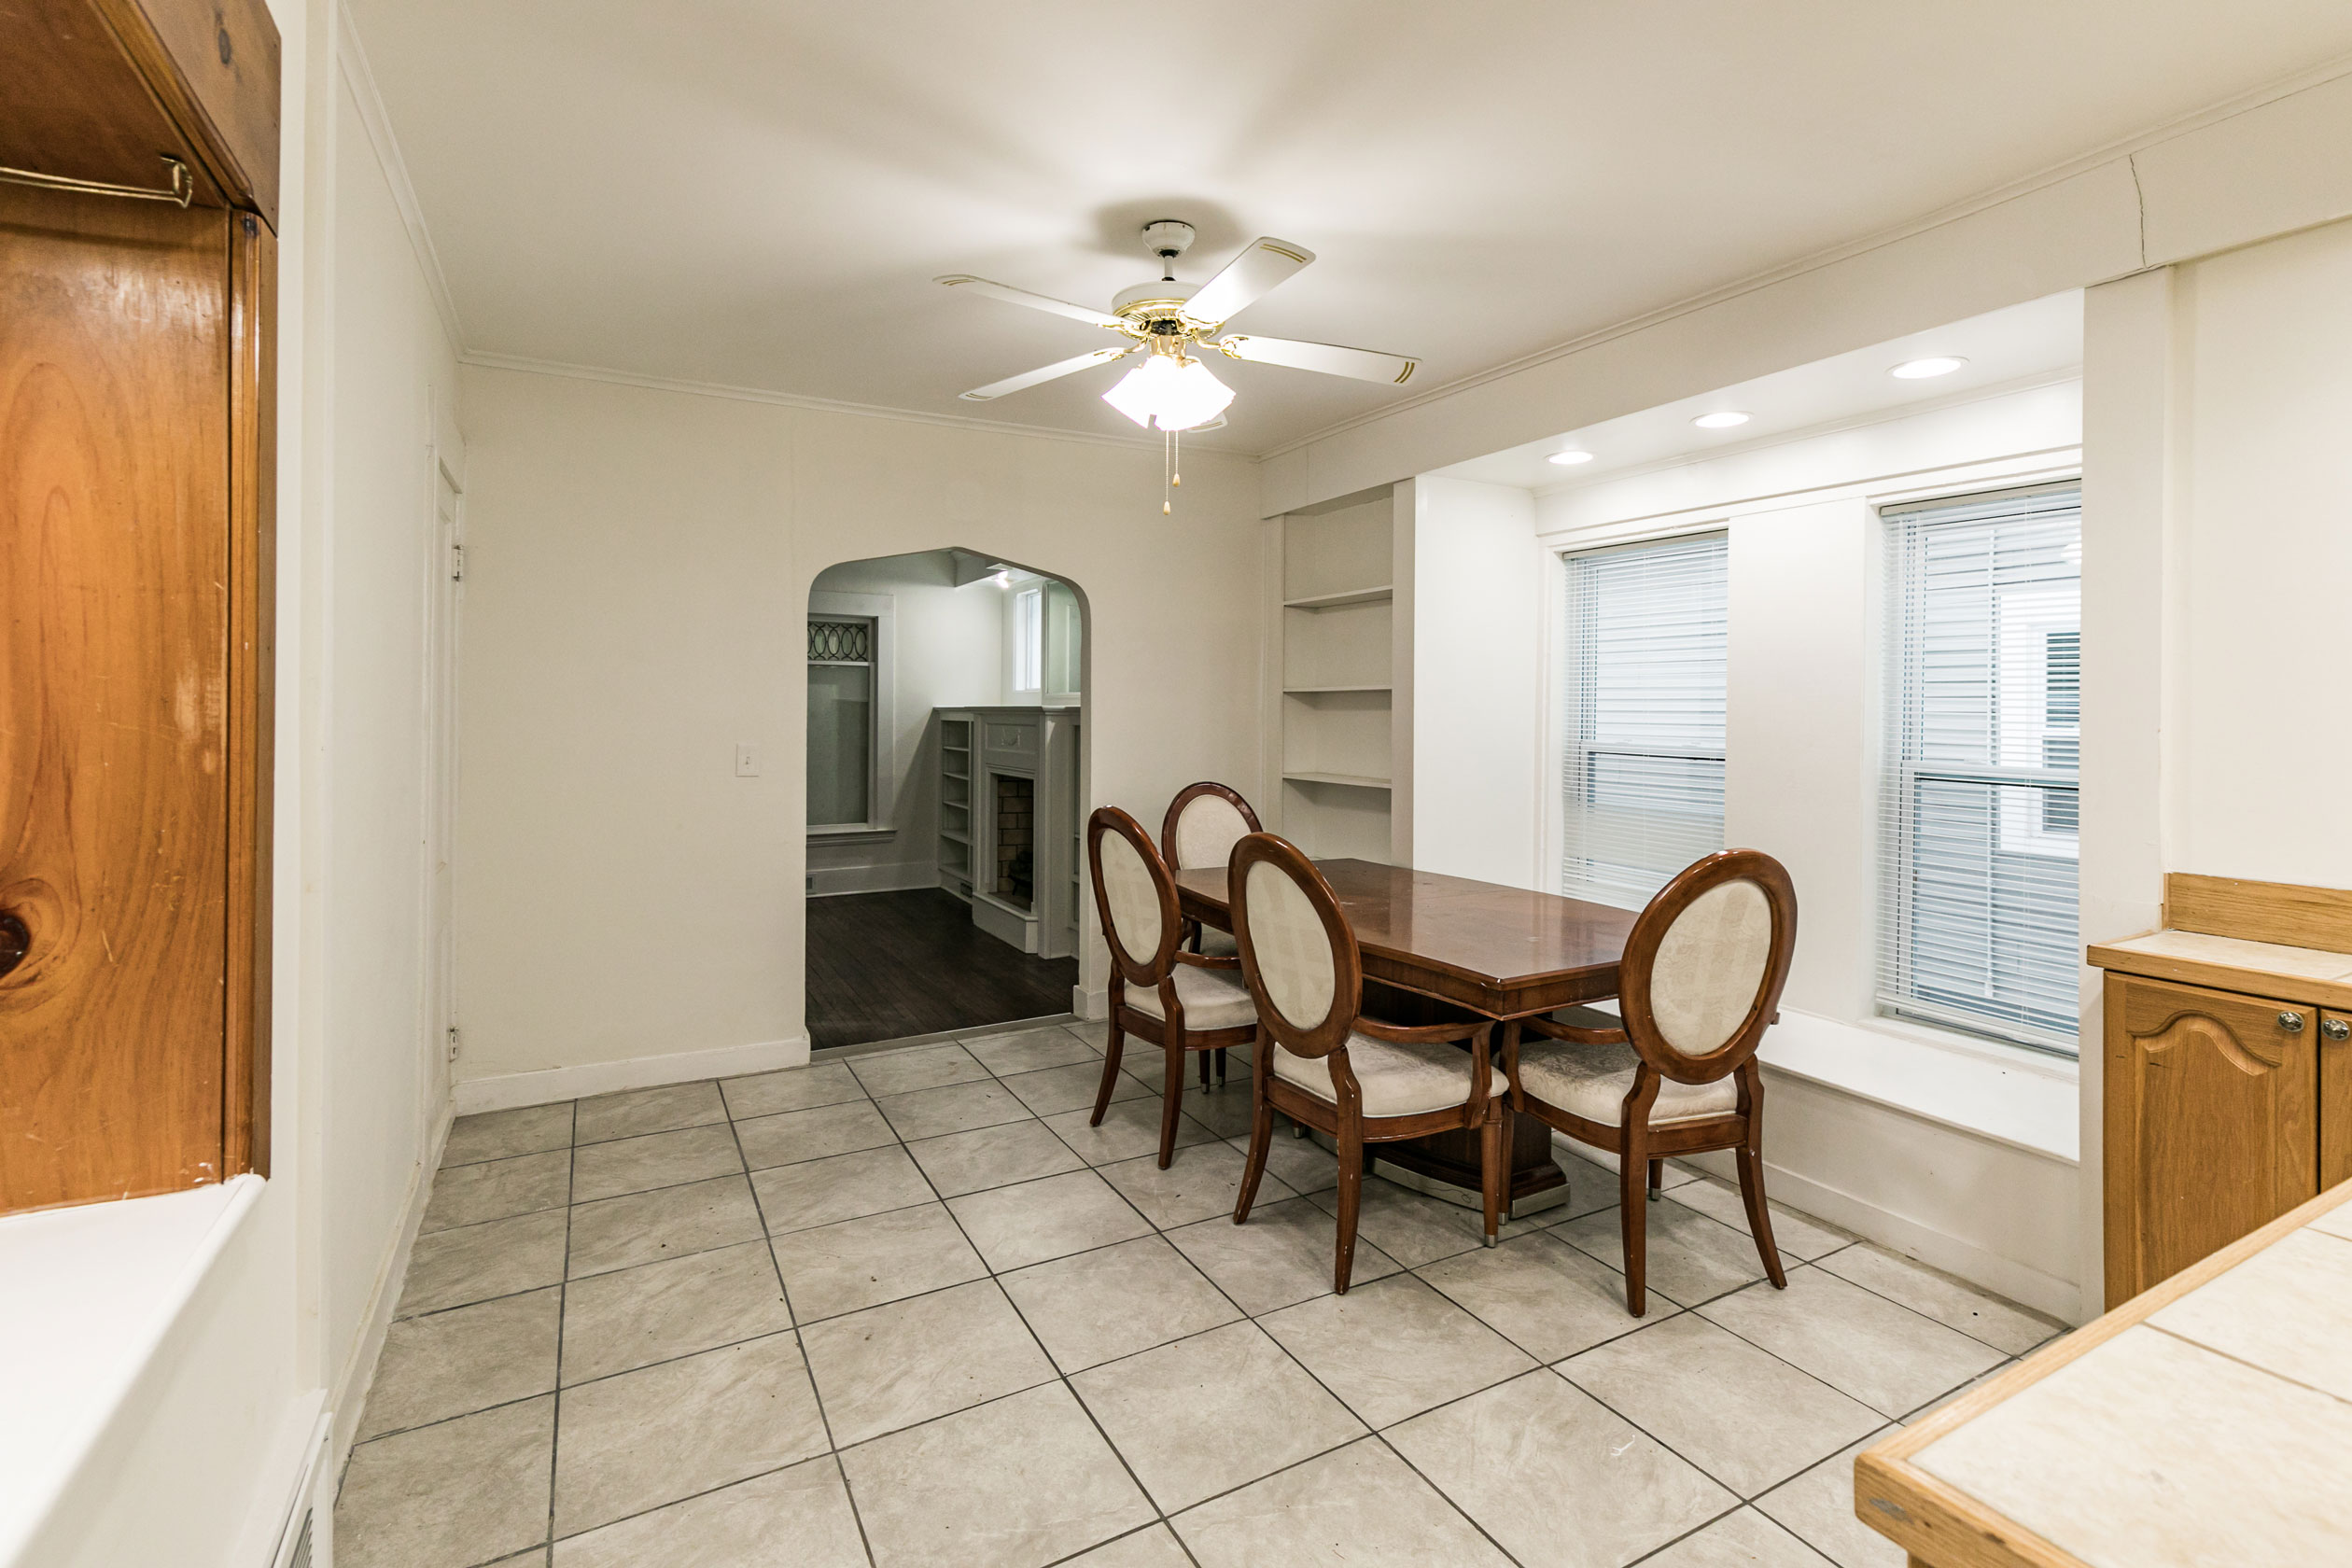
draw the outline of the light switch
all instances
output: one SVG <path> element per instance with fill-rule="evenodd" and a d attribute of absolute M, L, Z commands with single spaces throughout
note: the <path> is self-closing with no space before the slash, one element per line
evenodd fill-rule
<path fill-rule="evenodd" d="M 761 769 L 758 749 L 754 745 L 748 743 L 737 743 L 735 749 L 735 775 L 739 777 L 755 777 L 760 776 Z"/>

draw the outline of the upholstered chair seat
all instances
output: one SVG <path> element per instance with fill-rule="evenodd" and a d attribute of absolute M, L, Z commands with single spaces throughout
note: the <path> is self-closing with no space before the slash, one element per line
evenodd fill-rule
<path fill-rule="evenodd" d="M 1174 968 L 1170 976 L 1184 1015 L 1184 1026 L 1191 1030 L 1211 1030 L 1252 1026 L 1256 1017 L 1253 1001 L 1238 970 L 1213 970 L 1181 965 Z M 1126 1004 L 1134 1011 L 1164 1022 L 1167 1014 L 1156 988 L 1138 986 L 1127 989 Z"/>
<path fill-rule="evenodd" d="M 1620 1121 L 1624 1099 L 1632 1087 L 1642 1057 L 1629 1043 L 1587 1044 L 1534 1039 L 1519 1046 L 1519 1073 L 1526 1092 L 1553 1106 L 1591 1122 L 1612 1127 Z M 1660 1076 L 1659 1094 L 1648 1113 L 1649 1127 L 1729 1114 L 1737 1110 L 1738 1084 L 1729 1075 L 1705 1084 L 1687 1084 Z"/>
<path fill-rule="evenodd" d="M 1231 932 L 1204 925 L 1199 930 L 1197 951 L 1205 956 L 1221 957 L 1238 957 L 1239 951 L 1238 941 Z"/>
<path fill-rule="evenodd" d="M 1386 1043 L 1351 1030 L 1346 1043 L 1347 1058 L 1363 1096 L 1363 1114 L 1370 1118 L 1410 1115 L 1462 1106 L 1470 1097 L 1472 1057 L 1452 1043 Z M 1278 1077 L 1325 1101 L 1337 1102 L 1328 1057 L 1301 1057 L 1277 1045 L 1270 1067 Z M 1507 1096 L 1508 1082 L 1502 1071 L 1490 1067 L 1490 1095 Z"/>

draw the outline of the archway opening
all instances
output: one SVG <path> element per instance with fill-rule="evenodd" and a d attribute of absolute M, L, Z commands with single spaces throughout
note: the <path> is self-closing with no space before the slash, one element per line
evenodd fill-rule
<path fill-rule="evenodd" d="M 1070 1016 L 1079 982 L 1085 927 L 1083 751 L 1087 628 L 1084 595 L 1068 581 L 975 550 L 952 548 L 840 563 L 814 579 L 808 600 L 806 753 L 807 800 L 806 1022 L 813 1049 L 912 1040 Z"/>

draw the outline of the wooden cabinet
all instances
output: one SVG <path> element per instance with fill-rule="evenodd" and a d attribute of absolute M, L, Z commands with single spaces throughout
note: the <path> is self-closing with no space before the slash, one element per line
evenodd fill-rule
<path fill-rule="evenodd" d="M 2136 1295 L 2352 1175 L 2352 892 L 2175 875 L 2167 879 L 2166 930 L 2090 948 L 2089 961 L 2107 971 L 2104 984 L 2103 1093 L 2106 1298 L 2110 1308 Z"/>
<path fill-rule="evenodd" d="M 274 239 L 257 203 L 275 191 L 276 36 L 260 7 L 26 0 L 0 10 L 0 1211 L 168 1192 L 267 1168 L 268 864 L 273 599 Z M 165 157 L 193 161 L 189 203 L 24 184 L 20 176 L 155 188 Z M 194 38 L 209 46 L 192 79 L 175 63 Z"/>
<path fill-rule="evenodd" d="M 2106 983 L 2105 1093 L 2107 1291 L 2110 1304 L 2121 1302 L 2263 1225 L 2318 1193 L 2321 1109 L 2317 1009 L 2292 1001 L 2249 997 L 2125 974 L 2110 974 Z"/>

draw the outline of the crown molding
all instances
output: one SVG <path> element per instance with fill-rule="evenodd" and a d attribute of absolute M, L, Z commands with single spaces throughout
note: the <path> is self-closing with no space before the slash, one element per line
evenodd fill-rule
<path fill-rule="evenodd" d="M 399 212 L 431 299 L 454 351 L 462 354 L 466 337 L 450 289 L 348 5 L 336 7 L 336 61 L 353 95 L 361 124 Z"/>
<path fill-rule="evenodd" d="M 2341 56 L 2146 130 L 1903 223 L 1821 251 L 1430 388 L 1407 399 L 1345 419 L 1258 454 L 1261 463 L 1471 389 L 1890 245 L 2040 191 L 2122 160 L 2138 186 L 2135 154 L 2352 74 L 2352 56 Z M 2145 210 L 2139 257 L 2146 267 Z"/>
<path fill-rule="evenodd" d="M 497 353 L 469 350 L 459 353 L 460 363 L 482 368 L 581 380 L 684 395 L 707 397 L 945 427 L 1113 447 L 1132 451 L 1159 451 L 1158 439 L 1064 429 L 846 401 L 725 384 L 654 376 L 637 372 Z M 1250 454 L 1225 447 L 1197 447 L 1221 457 L 1254 460 Z"/>

